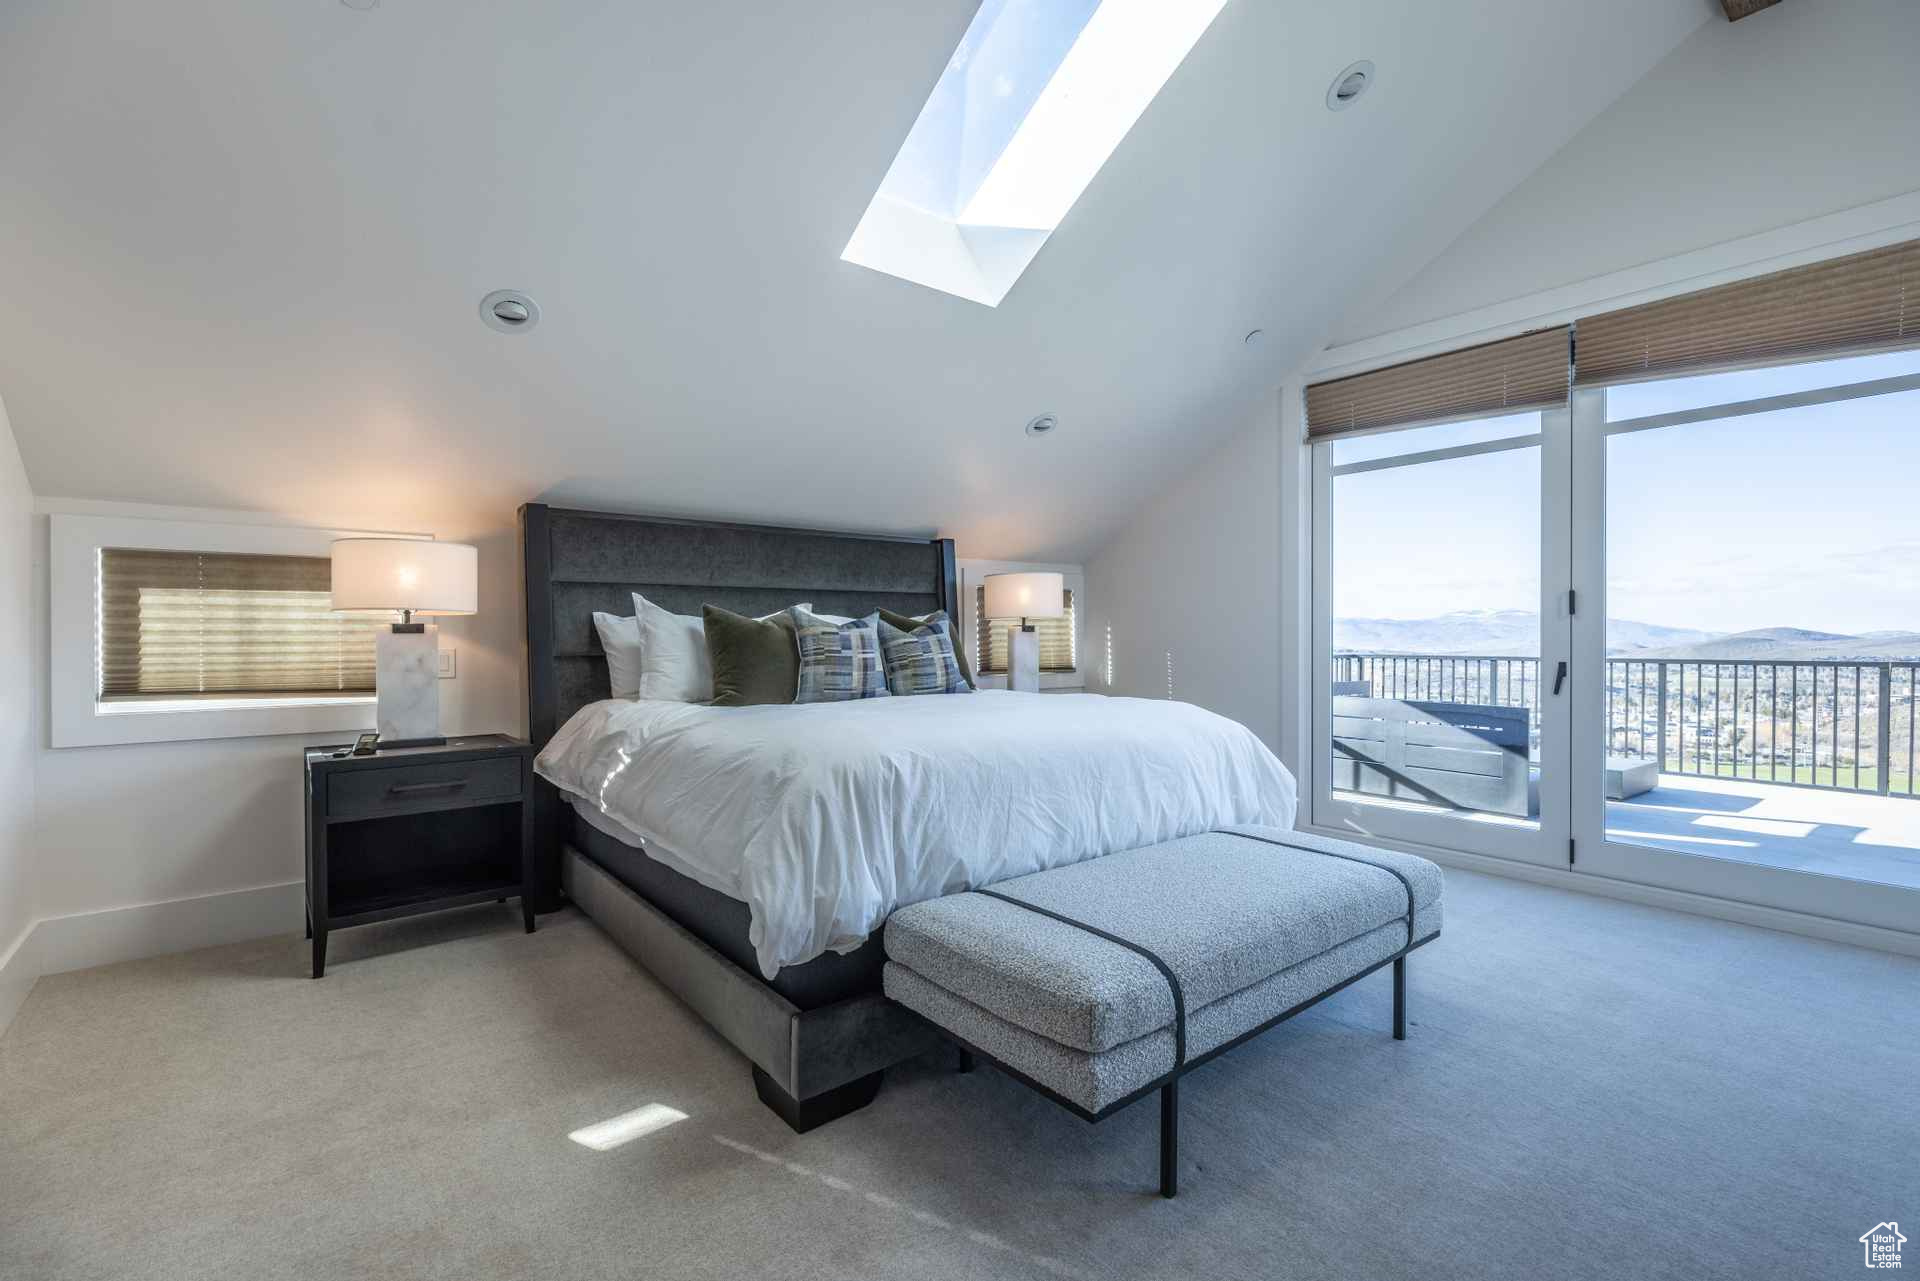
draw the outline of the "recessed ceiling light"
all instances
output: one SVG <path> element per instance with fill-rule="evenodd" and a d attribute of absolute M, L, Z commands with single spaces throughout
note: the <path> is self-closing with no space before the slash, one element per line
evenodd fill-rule
<path fill-rule="evenodd" d="M 1245 345 L 1252 346 L 1258 346 L 1264 337 L 1264 329 L 1255 328 L 1246 334 L 1244 340 Z"/>
<path fill-rule="evenodd" d="M 377 5 L 379 0 L 341 0 L 342 4 L 352 9 L 364 11 L 374 9 Z"/>
<path fill-rule="evenodd" d="M 1054 430 L 1058 425 L 1057 417 L 1052 414 L 1043 414 L 1035 417 L 1026 424 L 1025 433 L 1031 436 L 1043 436 Z"/>
<path fill-rule="evenodd" d="M 1367 60 L 1361 60 L 1352 64 L 1340 72 L 1334 79 L 1326 95 L 1326 105 L 1331 110 L 1343 110 L 1360 97 L 1372 84 L 1375 74 L 1374 64 Z"/>
<path fill-rule="evenodd" d="M 539 307 L 530 296 L 515 290 L 500 290 L 489 294 L 480 302 L 480 315 L 484 323 L 501 332 L 516 333 L 531 329 L 537 324 L 540 317 Z"/>

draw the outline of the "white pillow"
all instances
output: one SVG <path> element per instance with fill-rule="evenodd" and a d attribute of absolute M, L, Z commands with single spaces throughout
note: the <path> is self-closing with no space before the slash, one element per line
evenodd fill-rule
<path fill-rule="evenodd" d="M 611 697 L 630 699 L 638 694 L 641 666 L 641 639 L 638 617 L 624 617 L 597 611 L 592 616 L 608 663 Z"/>
<path fill-rule="evenodd" d="M 701 616 L 679 616 L 651 602 L 638 593 L 633 593 L 639 639 L 639 669 L 635 697 L 640 699 L 687 702 L 709 702 L 714 696 L 712 669 Z M 760 621 L 770 621 L 788 613 L 783 609 L 760 617 Z M 811 603 L 802 603 L 799 607 L 811 610 Z"/>
<path fill-rule="evenodd" d="M 633 597 L 641 643 L 641 664 L 636 694 L 640 699 L 691 702 L 707 701 L 713 697 L 711 667 L 706 648 L 703 621 L 698 617 L 676 615 L 634 592 Z"/>

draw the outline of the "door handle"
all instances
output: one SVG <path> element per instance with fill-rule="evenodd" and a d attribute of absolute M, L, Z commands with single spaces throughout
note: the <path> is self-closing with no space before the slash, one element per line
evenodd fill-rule
<path fill-rule="evenodd" d="M 451 781 L 392 785 L 389 789 L 389 795 L 404 795 L 430 792 L 463 790 L 467 785 L 466 780 L 449 780 Z"/>
<path fill-rule="evenodd" d="M 1560 694 L 1568 673 L 1568 663 L 1562 659 L 1558 664 L 1552 692 L 1556 696 Z"/>

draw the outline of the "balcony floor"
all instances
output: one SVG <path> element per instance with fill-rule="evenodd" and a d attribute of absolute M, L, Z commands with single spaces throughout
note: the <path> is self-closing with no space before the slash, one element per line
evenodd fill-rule
<path fill-rule="evenodd" d="M 1657 788 L 1628 800 L 1607 803 L 1607 831 L 1614 840 L 1911 888 L 1920 888 L 1920 800 L 1740 781 L 1662 774 Z"/>

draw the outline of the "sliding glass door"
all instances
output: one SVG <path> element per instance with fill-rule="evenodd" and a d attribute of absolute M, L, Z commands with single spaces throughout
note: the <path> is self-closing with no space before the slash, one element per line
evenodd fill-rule
<path fill-rule="evenodd" d="M 1541 863 L 1564 862 L 1569 819 L 1564 717 L 1569 634 L 1563 602 L 1568 536 L 1568 419 L 1563 407 L 1342 435 L 1314 445 L 1316 773 L 1311 789 L 1313 822 L 1348 833 L 1466 850 Z"/>
<path fill-rule="evenodd" d="M 1307 765 L 1310 821 L 1324 830 L 1529 862 L 1731 901 L 1920 936 L 1920 346 L 1910 300 L 1920 296 L 1920 241 L 1911 241 L 1585 317 L 1574 323 L 1308 386 L 1305 398 L 1313 499 L 1313 735 Z"/>
<path fill-rule="evenodd" d="M 1920 351 L 1577 389 L 1563 407 L 1345 434 L 1313 443 L 1315 745 L 1306 795 L 1314 825 L 1358 837 L 1477 853 L 1893 929 L 1920 929 L 1920 432 Z"/>
<path fill-rule="evenodd" d="M 1575 744 L 1576 870 L 1880 926 L 1920 930 L 1920 782 L 1916 782 L 1916 693 L 1920 670 L 1920 353 L 1911 351 L 1578 389 L 1572 398 L 1578 521 L 1574 578 L 1590 605 L 1576 621 Z"/>

